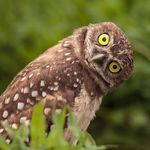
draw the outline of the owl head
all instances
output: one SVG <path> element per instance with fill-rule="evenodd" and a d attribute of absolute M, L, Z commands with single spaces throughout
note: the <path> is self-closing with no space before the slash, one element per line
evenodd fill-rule
<path fill-rule="evenodd" d="M 115 25 L 114 23 L 108 22 L 103 22 L 105 23 L 91 24 L 80 29 L 75 31 L 74 35 L 75 39 L 75 51 L 77 56 L 85 67 L 89 72 L 94 79 L 96 84 L 98 84 L 101 91 L 104 94 L 119 86 L 122 82 L 128 79 L 133 69 L 133 55 L 130 44 L 127 38 L 120 28 Z"/>

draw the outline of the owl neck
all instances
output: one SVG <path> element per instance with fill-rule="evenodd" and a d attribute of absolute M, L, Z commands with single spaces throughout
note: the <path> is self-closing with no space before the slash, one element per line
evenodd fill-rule
<path fill-rule="evenodd" d="M 109 84 L 101 77 L 99 77 L 101 76 L 91 70 L 86 66 L 84 66 L 85 70 L 85 76 L 88 76 L 88 80 L 86 78 L 87 81 L 85 82 L 89 81 L 89 80 L 93 83 L 91 83 L 94 87 L 95 85 L 95 90 L 101 95 L 105 95 L 106 94 L 110 91 L 111 91 Z"/>

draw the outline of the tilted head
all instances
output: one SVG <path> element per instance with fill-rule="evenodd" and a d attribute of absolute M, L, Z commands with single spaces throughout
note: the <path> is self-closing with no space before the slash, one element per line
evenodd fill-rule
<path fill-rule="evenodd" d="M 117 27 L 114 23 L 108 22 L 103 22 L 105 23 L 91 24 L 86 27 L 81 28 L 78 30 L 76 30 L 74 34 L 76 39 L 75 42 L 75 51 L 78 57 L 89 71 L 97 84 L 99 85 L 101 92 L 106 93 L 110 91 L 114 88 L 120 85 L 123 81 L 127 80 L 133 69 L 133 54 L 129 43 L 127 38 L 120 28 Z"/>

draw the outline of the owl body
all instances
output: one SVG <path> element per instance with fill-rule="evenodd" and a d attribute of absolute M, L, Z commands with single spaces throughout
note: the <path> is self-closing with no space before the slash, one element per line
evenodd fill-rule
<path fill-rule="evenodd" d="M 66 38 L 61 41 L 55 46 L 47 50 L 36 59 L 24 68 L 13 80 L 1 96 L 0 99 L 0 132 L 7 140 L 9 144 L 10 138 L 4 127 L 6 122 L 14 129 L 18 129 L 23 122 L 29 127 L 32 115 L 32 111 L 34 107 L 39 101 L 43 101 L 44 108 L 43 113 L 46 119 L 46 126 L 47 124 L 46 132 L 49 133 L 51 129 L 52 123 L 50 116 L 52 107 L 55 106 L 56 110 L 56 113 L 60 113 L 65 104 L 69 106 L 74 114 L 77 124 L 81 130 L 86 130 L 99 107 L 103 96 L 126 80 L 132 71 L 132 51 L 130 50 L 130 46 L 124 34 L 117 26 L 112 23 L 103 23 L 99 24 L 95 24 L 83 27 L 76 30 L 73 35 Z M 106 45 L 100 44 L 99 36 L 105 34 L 106 37 L 102 40 L 105 44 L 107 39 L 106 33 L 109 37 L 109 41 Z M 66 137 L 71 138 L 72 135 L 66 131 Z M 116 72 L 118 65 L 120 69 L 116 74 Z M 112 66 L 113 71 L 110 70 Z"/>

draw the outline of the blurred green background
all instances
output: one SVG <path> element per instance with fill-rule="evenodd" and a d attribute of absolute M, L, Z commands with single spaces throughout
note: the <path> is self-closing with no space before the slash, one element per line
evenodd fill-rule
<path fill-rule="evenodd" d="M 46 49 L 57 43 L 61 39 L 71 34 L 75 28 L 92 23 L 107 21 L 112 21 L 122 28 L 129 38 L 134 51 L 135 63 L 134 72 L 131 78 L 123 85 L 118 89 L 104 98 L 102 106 L 99 112 L 97 112 L 97 116 L 90 126 L 89 131 L 99 145 L 106 144 L 117 144 L 121 150 L 150 150 L 150 48 L 150 0 L 73 0 L 0 0 L 0 92 L 1 94 L 14 76 L 26 65 Z"/>

